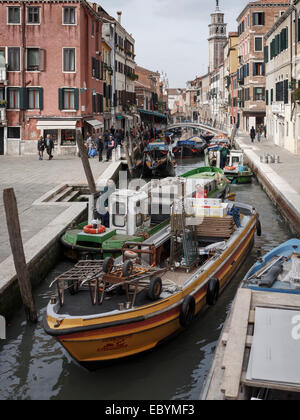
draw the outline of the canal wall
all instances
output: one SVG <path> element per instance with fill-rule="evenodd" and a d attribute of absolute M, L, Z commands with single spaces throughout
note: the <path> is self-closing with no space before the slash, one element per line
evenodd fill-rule
<path fill-rule="evenodd" d="M 235 142 L 237 148 L 243 150 L 247 162 L 264 190 L 283 217 L 289 225 L 292 231 L 296 236 L 300 237 L 300 178 L 299 171 L 300 157 L 295 156 L 273 144 L 268 144 L 265 142 L 251 144 L 250 140 L 246 137 L 238 137 Z M 263 163 L 261 158 L 268 154 L 273 155 L 275 154 L 280 157 L 280 163 L 276 164 L 269 164 Z"/>
<path fill-rule="evenodd" d="M 62 213 L 52 221 L 43 227 L 43 220 L 38 220 L 42 228 L 37 234 L 24 244 L 24 250 L 27 263 L 33 288 L 40 284 L 61 258 L 63 254 L 60 238 L 68 228 L 86 220 L 88 212 L 88 204 L 85 202 L 66 202 L 62 203 L 48 202 L 47 200 L 55 196 L 56 192 L 62 189 L 65 185 L 60 185 L 46 194 L 31 205 L 36 206 L 58 206 L 62 207 Z M 21 300 L 15 267 L 12 254 L 0 264 L 0 314 L 8 319 L 12 317 L 21 304 Z M 111 164 L 99 178 L 95 183 L 99 189 L 103 187 L 109 179 L 117 180 L 119 172 L 124 166 L 124 161 L 118 161 Z M 81 187 L 87 187 L 83 183 Z"/>

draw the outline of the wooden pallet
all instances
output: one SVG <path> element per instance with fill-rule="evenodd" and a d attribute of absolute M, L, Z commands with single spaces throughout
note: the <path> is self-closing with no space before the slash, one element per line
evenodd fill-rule
<path fill-rule="evenodd" d="M 231 237 L 235 229 L 235 224 L 234 220 L 232 216 L 226 216 L 224 217 L 204 217 L 199 225 L 196 226 L 196 232 L 198 236 L 205 237 L 227 238 Z"/>

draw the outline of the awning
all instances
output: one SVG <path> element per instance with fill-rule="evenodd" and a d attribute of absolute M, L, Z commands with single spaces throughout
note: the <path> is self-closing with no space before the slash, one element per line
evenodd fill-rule
<path fill-rule="evenodd" d="M 99 129 L 104 128 L 104 123 L 101 122 L 97 120 L 93 119 L 91 120 L 85 120 L 85 122 L 91 126 L 96 130 Z"/>
<path fill-rule="evenodd" d="M 151 111 L 140 109 L 138 110 L 141 115 L 147 115 L 156 117 L 164 119 L 167 119 L 167 116 L 164 114 L 158 113 L 160 112 Z"/>
<path fill-rule="evenodd" d="M 42 130 L 49 130 L 62 129 L 69 130 L 74 129 L 75 131 L 77 122 L 76 120 L 39 120 L 37 124 L 37 129 Z"/>

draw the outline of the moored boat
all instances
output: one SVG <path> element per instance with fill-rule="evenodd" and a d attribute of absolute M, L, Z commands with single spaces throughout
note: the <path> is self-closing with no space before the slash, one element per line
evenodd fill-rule
<path fill-rule="evenodd" d="M 207 198 L 221 198 L 225 199 L 229 197 L 230 193 L 230 189 L 226 178 L 223 171 L 219 168 L 213 167 L 199 167 L 185 173 L 181 177 L 192 180 L 194 180 L 196 184 L 200 184 L 205 192 Z"/>
<path fill-rule="evenodd" d="M 136 162 L 135 169 L 143 178 L 150 179 L 154 177 L 157 178 L 161 178 L 175 175 L 175 171 L 176 163 L 172 155 L 171 150 L 171 146 L 166 142 L 161 140 L 157 140 L 148 144 L 144 149 L 143 158 Z"/>
<path fill-rule="evenodd" d="M 230 281 L 252 247 L 258 221 L 256 210 L 250 206 L 237 203 L 219 205 L 214 209 L 225 213 L 216 217 L 204 216 L 204 223 L 200 223 L 201 201 L 192 200 L 194 212 L 189 209 L 180 215 L 175 208 L 172 213 L 171 234 L 169 252 L 161 261 L 161 266 L 156 261 L 157 254 L 151 243 L 151 239 L 147 241 L 148 246 L 124 244 L 121 261 L 106 260 L 102 265 L 74 281 L 74 276 L 65 275 L 55 281 L 59 294 L 51 299 L 44 320 L 44 327 L 47 333 L 57 339 L 61 344 L 78 362 L 88 366 L 97 362 L 104 362 L 126 358 L 154 348 L 183 329 L 188 327 L 206 305 L 212 306 L 216 304 L 219 295 Z M 232 214 L 234 210 L 240 214 L 239 223 L 235 223 Z M 119 295 L 120 288 L 124 291 L 124 295 Z M 65 293 L 66 285 L 71 293 Z"/>
<path fill-rule="evenodd" d="M 198 137 L 191 137 L 191 138 L 184 140 L 179 140 L 175 146 L 173 148 L 173 152 L 176 158 L 194 158 L 202 156 L 207 146 L 207 143 L 200 138 Z"/>
<path fill-rule="evenodd" d="M 250 269 L 242 283 L 242 288 L 247 288 L 252 290 L 266 292 L 283 293 L 296 294 L 300 295 L 300 240 L 296 239 L 292 239 L 277 247 L 268 253 Z"/>

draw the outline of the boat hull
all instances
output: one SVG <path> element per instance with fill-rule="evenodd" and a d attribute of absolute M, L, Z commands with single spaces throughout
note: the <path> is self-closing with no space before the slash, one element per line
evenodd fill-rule
<path fill-rule="evenodd" d="M 118 360 L 151 350 L 183 329 L 180 319 L 184 298 L 189 295 L 194 297 L 196 304 L 196 316 L 207 304 L 206 298 L 208 287 L 208 283 L 211 278 L 218 278 L 221 292 L 225 288 L 240 267 L 252 247 L 256 230 L 257 218 L 255 214 L 246 227 L 227 250 L 212 265 L 207 271 L 200 271 L 199 276 L 189 284 L 181 291 L 168 298 L 147 306 L 135 309 L 126 313 L 122 313 L 113 315 L 65 320 L 56 327 L 57 320 L 50 309 L 44 323 L 46 332 L 55 337 L 68 352 L 81 364 L 90 364 Z"/>

